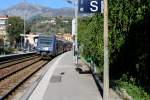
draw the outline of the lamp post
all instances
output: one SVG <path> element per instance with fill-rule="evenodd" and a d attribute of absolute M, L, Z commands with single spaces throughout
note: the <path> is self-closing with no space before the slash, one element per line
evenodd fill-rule
<path fill-rule="evenodd" d="M 75 19 L 76 21 L 75 26 L 76 24 L 75 33 L 75 43 L 76 57 L 76 64 L 78 64 L 78 41 L 77 38 L 78 40 L 77 35 L 78 31 L 77 33 L 78 28 L 77 30 L 78 24 L 78 20 L 77 22 L 78 18 L 78 5 L 77 7 L 78 3 L 78 0 L 76 0 L 75 5 L 76 5 L 75 8 Z"/>
<path fill-rule="evenodd" d="M 75 53 L 74 51 L 74 53 L 76 54 L 76 64 L 78 64 L 78 43 L 77 32 L 78 28 L 77 30 L 78 23 L 77 18 L 78 20 L 78 0 L 73 1 L 67 0 L 67 2 L 74 5 L 74 12 L 75 26 L 75 48 L 74 47 L 73 45 L 73 49 L 75 49 Z"/>

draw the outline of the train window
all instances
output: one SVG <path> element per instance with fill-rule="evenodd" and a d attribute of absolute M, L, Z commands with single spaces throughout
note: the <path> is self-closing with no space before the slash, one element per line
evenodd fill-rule
<path fill-rule="evenodd" d="M 52 39 L 50 38 L 40 38 L 39 41 L 40 44 L 43 45 L 48 45 L 52 44 Z"/>
<path fill-rule="evenodd" d="M 53 42 L 49 41 L 40 41 L 40 44 L 47 45 L 49 45 Z"/>

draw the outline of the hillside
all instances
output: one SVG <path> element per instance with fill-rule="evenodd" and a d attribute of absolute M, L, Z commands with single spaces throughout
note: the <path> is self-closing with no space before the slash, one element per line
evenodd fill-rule
<path fill-rule="evenodd" d="M 24 18 L 24 13 L 26 17 L 26 19 L 32 18 L 31 17 L 39 15 L 42 16 L 46 17 L 53 16 L 53 17 L 57 16 L 61 16 L 65 17 L 67 16 L 72 17 L 74 14 L 73 8 L 65 8 L 55 9 L 47 7 L 40 5 L 36 5 L 28 3 L 21 3 L 14 5 L 4 10 L 0 10 L 0 15 L 4 15 L 15 16 L 19 16 L 23 18 Z"/>

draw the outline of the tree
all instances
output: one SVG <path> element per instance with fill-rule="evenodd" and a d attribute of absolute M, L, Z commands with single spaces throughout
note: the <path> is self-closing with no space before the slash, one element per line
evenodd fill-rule
<path fill-rule="evenodd" d="M 150 0 L 110 0 L 109 3 L 109 47 L 110 73 L 110 79 L 114 80 L 116 79 L 117 80 L 123 77 L 124 80 L 124 75 L 128 76 L 127 77 L 126 81 L 133 82 L 135 85 L 135 83 L 139 86 L 141 86 L 150 93 L 150 85 L 149 87 L 150 80 L 150 76 L 149 72 L 150 68 L 150 61 L 149 63 L 150 55 L 150 29 L 149 25 L 150 21 Z M 80 43 L 84 46 L 83 49 L 83 56 L 93 58 L 98 61 L 97 65 L 101 66 L 103 63 L 103 40 L 102 29 L 103 21 L 102 16 L 94 15 L 94 16 L 87 18 L 80 18 L 79 20 L 78 33 L 78 39 Z"/>
<path fill-rule="evenodd" d="M 81 45 L 83 45 L 83 57 L 84 55 L 87 59 L 89 58 L 93 60 L 98 66 L 102 66 L 103 64 L 103 18 L 100 14 L 96 14 L 92 17 L 90 17 L 80 18 L 78 22 L 79 22 L 78 31 L 79 34 L 78 35 L 79 38 L 78 38 Z M 102 63 L 99 63 L 100 62 Z"/>
<path fill-rule="evenodd" d="M 23 33 L 24 23 L 23 19 L 22 19 L 19 17 L 9 17 L 8 20 L 7 25 L 7 29 L 9 41 L 11 45 L 15 46 L 16 44 L 16 42 L 20 41 L 20 34 Z"/>

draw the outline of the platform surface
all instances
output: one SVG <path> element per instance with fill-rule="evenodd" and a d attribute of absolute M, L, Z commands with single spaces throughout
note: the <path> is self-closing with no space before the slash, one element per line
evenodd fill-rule
<path fill-rule="evenodd" d="M 85 67 L 82 61 L 79 61 L 80 66 L 78 69 L 77 66 L 75 64 L 72 51 L 71 51 L 63 54 L 56 58 L 48 64 L 49 69 L 47 71 L 45 75 L 40 82 L 37 87 L 31 95 L 29 99 L 30 100 L 102 100 L 101 94 L 100 93 L 98 89 L 94 79 L 92 75 L 90 74 L 89 70 L 86 65 Z"/>

